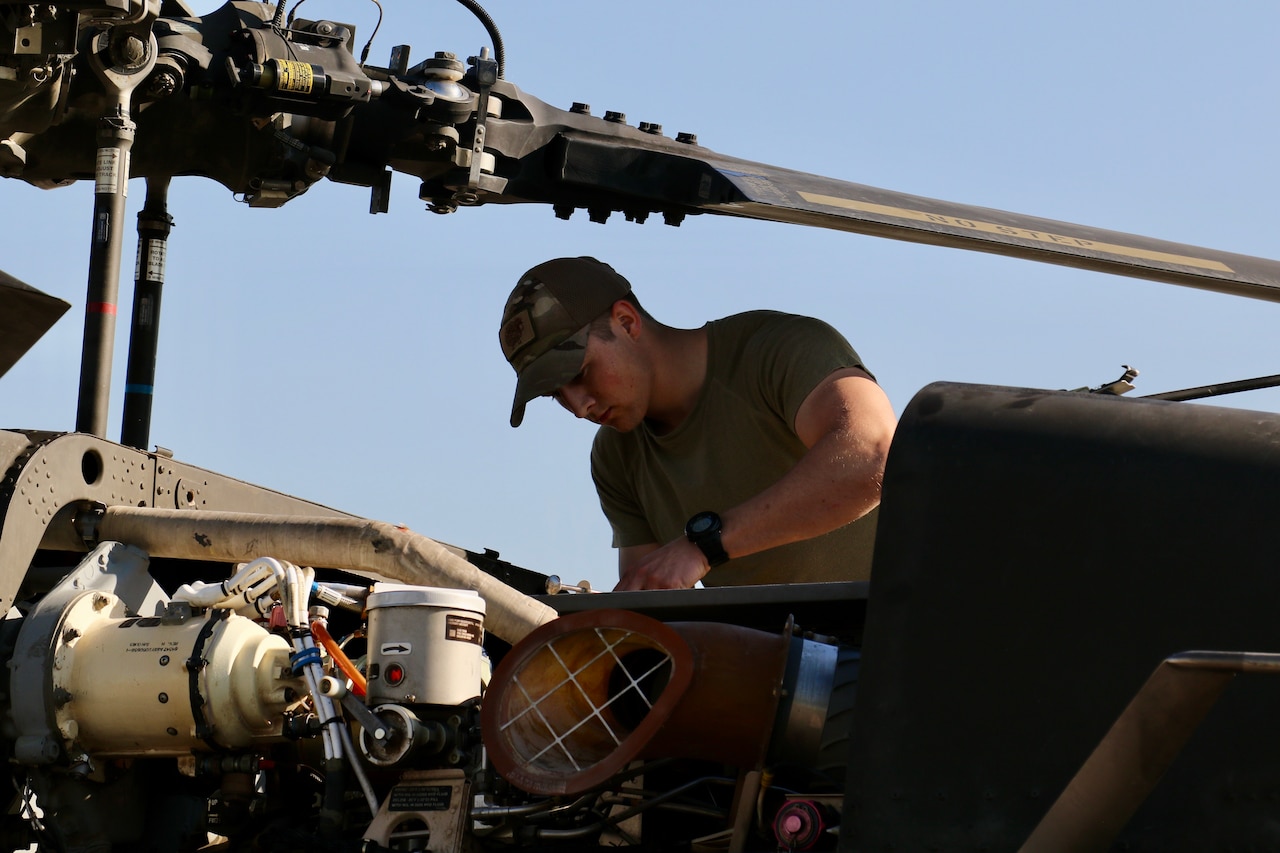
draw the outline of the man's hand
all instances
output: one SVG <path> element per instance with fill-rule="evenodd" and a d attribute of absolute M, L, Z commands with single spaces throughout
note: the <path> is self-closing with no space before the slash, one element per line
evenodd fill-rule
<path fill-rule="evenodd" d="M 676 589 L 691 588 L 711 569 L 701 550 L 684 538 L 678 538 L 663 546 L 650 551 L 634 562 L 622 569 L 620 580 L 614 591 L 653 589 Z"/>

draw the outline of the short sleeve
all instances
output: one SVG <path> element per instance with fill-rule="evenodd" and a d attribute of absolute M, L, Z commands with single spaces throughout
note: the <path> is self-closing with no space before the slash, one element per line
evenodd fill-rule
<path fill-rule="evenodd" d="M 744 360 L 759 378 L 757 388 L 762 403 L 781 418 L 789 426 L 794 426 L 796 414 L 807 397 L 827 376 L 838 370 L 851 367 L 866 369 L 857 353 L 845 338 L 829 324 L 815 318 L 787 315 L 760 328 L 753 336 L 744 353 Z"/>

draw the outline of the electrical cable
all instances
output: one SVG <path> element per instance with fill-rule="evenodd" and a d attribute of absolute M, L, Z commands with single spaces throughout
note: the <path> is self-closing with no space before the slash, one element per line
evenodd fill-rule
<path fill-rule="evenodd" d="M 502 38 L 496 24 L 487 12 L 474 0 L 458 0 L 458 2 L 474 14 L 484 27 L 493 42 L 494 56 L 497 66 L 497 76 L 501 79 L 505 77 L 505 50 Z"/>

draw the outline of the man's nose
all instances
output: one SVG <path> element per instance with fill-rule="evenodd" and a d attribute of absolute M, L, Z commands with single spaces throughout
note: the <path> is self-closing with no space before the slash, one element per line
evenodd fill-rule
<path fill-rule="evenodd" d="M 586 419 L 590 410 L 591 398 L 584 390 L 577 388 L 563 387 L 560 392 L 560 398 L 566 409 L 579 418 Z"/>

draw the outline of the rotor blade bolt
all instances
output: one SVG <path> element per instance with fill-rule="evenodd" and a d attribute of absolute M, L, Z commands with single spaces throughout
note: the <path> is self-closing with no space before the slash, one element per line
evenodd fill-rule
<path fill-rule="evenodd" d="M 606 111 L 604 118 L 605 121 L 615 123 L 626 124 L 626 118 L 625 113 L 614 111 Z"/>
<path fill-rule="evenodd" d="M 662 135 L 662 125 L 657 123 L 640 122 L 639 129 L 644 132 L 656 135 Z"/>
<path fill-rule="evenodd" d="M 574 206 L 566 204 L 558 204 L 553 206 L 553 211 L 557 219 L 569 220 L 572 216 L 576 209 Z"/>
<path fill-rule="evenodd" d="M 598 223 L 602 224 L 606 223 L 610 216 L 612 211 L 606 208 L 590 208 L 588 211 L 590 221 L 594 223 Z"/>
<path fill-rule="evenodd" d="M 677 142 L 694 145 L 697 145 L 697 135 L 692 133 L 684 132 L 679 132 L 676 137 Z"/>
<path fill-rule="evenodd" d="M 589 104 L 578 102 L 573 102 L 569 112 L 578 114 L 589 115 L 591 114 L 591 108 Z"/>
<path fill-rule="evenodd" d="M 133 68 L 141 65 L 146 59 L 148 45 L 135 35 L 131 34 L 112 43 L 112 53 L 119 64 L 127 68 Z"/>
<path fill-rule="evenodd" d="M 455 54 L 444 51 L 437 51 L 433 57 L 422 64 L 424 70 L 432 72 L 428 77 L 436 77 L 447 72 L 448 76 L 439 79 L 461 79 L 466 67 L 457 58 Z"/>
<path fill-rule="evenodd" d="M 177 92 L 179 85 L 177 76 L 172 71 L 161 71 L 154 75 L 147 83 L 146 92 L 153 97 L 162 98 L 170 96 Z"/>

